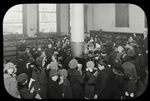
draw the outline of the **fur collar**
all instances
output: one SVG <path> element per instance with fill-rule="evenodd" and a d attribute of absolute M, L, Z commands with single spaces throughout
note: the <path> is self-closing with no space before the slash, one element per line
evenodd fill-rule
<path fill-rule="evenodd" d="M 120 75 L 124 76 L 124 74 L 119 70 L 117 70 L 113 68 L 112 70 L 114 74 L 115 73 L 116 75 Z"/>

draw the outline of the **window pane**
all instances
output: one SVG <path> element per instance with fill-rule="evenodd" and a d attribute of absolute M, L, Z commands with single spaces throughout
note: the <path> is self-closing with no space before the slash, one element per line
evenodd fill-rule
<path fill-rule="evenodd" d="M 19 5 L 15 5 L 11 7 L 8 11 L 22 11 L 22 4 L 17 4 Z"/>
<path fill-rule="evenodd" d="M 15 22 L 20 22 L 21 24 L 22 20 L 22 12 L 7 12 L 4 17 L 3 23 L 4 21 L 4 23 Z"/>
<path fill-rule="evenodd" d="M 12 33 L 13 34 L 22 34 L 23 32 L 22 31 L 23 27 L 22 29 L 22 24 L 3 24 L 3 35 Z"/>
<path fill-rule="evenodd" d="M 56 12 L 56 4 L 39 4 L 39 11 L 48 12 Z"/>
<path fill-rule="evenodd" d="M 39 21 L 41 22 L 45 22 L 56 21 L 56 13 L 39 13 Z"/>
<path fill-rule="evenodd" d="M 41 23 L 39 24 L 40 26 L 40 32 L 56 32 L 56 23 Z"/>
<path fill-rule="evenodd" d="M 129 5 L 127 4 L 115 4 L 115 26 L 118 27 L 129 27 Z"/>

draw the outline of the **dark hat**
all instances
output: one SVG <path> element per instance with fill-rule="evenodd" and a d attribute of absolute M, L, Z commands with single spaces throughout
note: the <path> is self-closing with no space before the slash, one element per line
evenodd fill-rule
<path fill-rule="evenodd" d="M 88 61 L 86 64 L 86 67 L 89 68 L 94 68 L 94 64 L 95 65 L 92 61 Z"/>
<path fill-rule="evenodd" d="M 67 77 L 68 73 L 66 69 L 60 69 L 59 72 L 60 76 Z"/>
<path fill-rule="evenodd" d="M 107 60 L 105 59 L 101 59 L 99 62 L 100 65 L 107 65 Z"/>
<path fill-rule="evenodd" d="M 69 68 L 73 69 L 77 67 L 78 63 L 79 62 L 75 59 L 72 59 L 69 63 Z"/>
<path fill-rule="evenodd" d="M 35 62 L 37 64 L 35 65 L 42 66 L 42 59 L 41 58 L 37 58 Z"/>
<path fill-rule="evenodd" d="M 122 68 L 134 68 L 135 66 L 130 62 L 126 62 L 122 64 Z"/>
<path fill-rule="evenodd" d="M 19 59 L 24 59 L 25 55 L 22 53 L 20 54 L 19 55 Z"/>
<path fill-rule="evenodd" d="M 22 84 L 23 83 L 28 79 L 28 77 L 26 73 L 21 73 L 21 74 L 17 76 L 17 82 Z"/>
<path fill-rule="evenodd" d="M 135 56 L 135 53 L 133 49 L 131 50 L 130 48 L 127 52 L 127 55 L 130 56 Z"/>
<path fill-rule="evenodd" d="M 54 70 L 50 70 L 49 75 L 50 79 L 51 78 L 54 76 L 58 76 L 59 74 L 59 72 L 58 71 L 53 69 Z"/>

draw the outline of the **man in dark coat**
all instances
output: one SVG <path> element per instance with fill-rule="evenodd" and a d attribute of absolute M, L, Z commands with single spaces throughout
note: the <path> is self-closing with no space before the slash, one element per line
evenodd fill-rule
<path fill-rule="evenodd" d="M 117 53 L 117 47 L 114 47 L 114 50 L 110 53 L 108 57 L 108 61 L 111 66 L 113 65 L 113 62 L 116 57 Z"/>
<path fill-rule="evenodd" d="M 45 51 L 45 53 L 47 61 L 46 60 L 45 66 L 47 66 L 51 61 L 53 53 L 54 55 L 54 50 L 51 43 L 49 43 L 48 47 Z"/>
<path fill-rule="evenodd" d="M 77 68 L 78 62 L 76 59 L 72 59 L 69 63 L 68 76 L 68 80 L 69 78 L 70 84 L 72 89 L 73 99 L 83 99 L 83 79 L 79 71 L 78 70 L 78 66 Z"/>
<path fill-rule="evenodd" d="M 98 74 L 95 84 L 95 92 L 94 99 L 110 99 L 111 98 L 110 91 L 111 85 L 110 74 L 111 68 L 107 66 L 107 61 L 105 60 L 100 60 L 99 66 L 97 67 L 101 70 L 100 71 Z"/>

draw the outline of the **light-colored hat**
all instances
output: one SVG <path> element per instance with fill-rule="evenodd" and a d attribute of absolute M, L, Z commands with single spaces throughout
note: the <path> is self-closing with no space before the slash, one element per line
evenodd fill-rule
<path fill-rule="evenodd" d="M 86 67 L 89 68 L 94 68 L 94 64 L 95 65 L 92 61 L 88 61 L 86 64 Z"/>
<path fill-rule="evenodd" d="M 72 59 L 69 63 L 69 68 L 72 69 L 76 68 L 78 64 L 78 61 L 76 59 Z"/>
<path fill-rule="evenodd" d="M 57 70 L 58 67 L 57 62 L 51 62 L 49 66 L 51 70 L 53 69 Z"/>
<path fill-rule="evenodd" d="M 118 46 L 118 52 L 121 53 L 125 50 L 124 49 L 122 46 Z"/>
<path fill-rule="evenodd" d="M 67 77 L 68 73 L 66 69 L 60 69 L 59 72 L 60 76 Z"/>
<path fill-rule="evenodd" d="M 9 69 L 12 68 L 16 69 L 15 68 L 16 64 L 15 66 L 12 62 L 10 62 L 6 64 L 4 68 L 4 72 Z"/>

